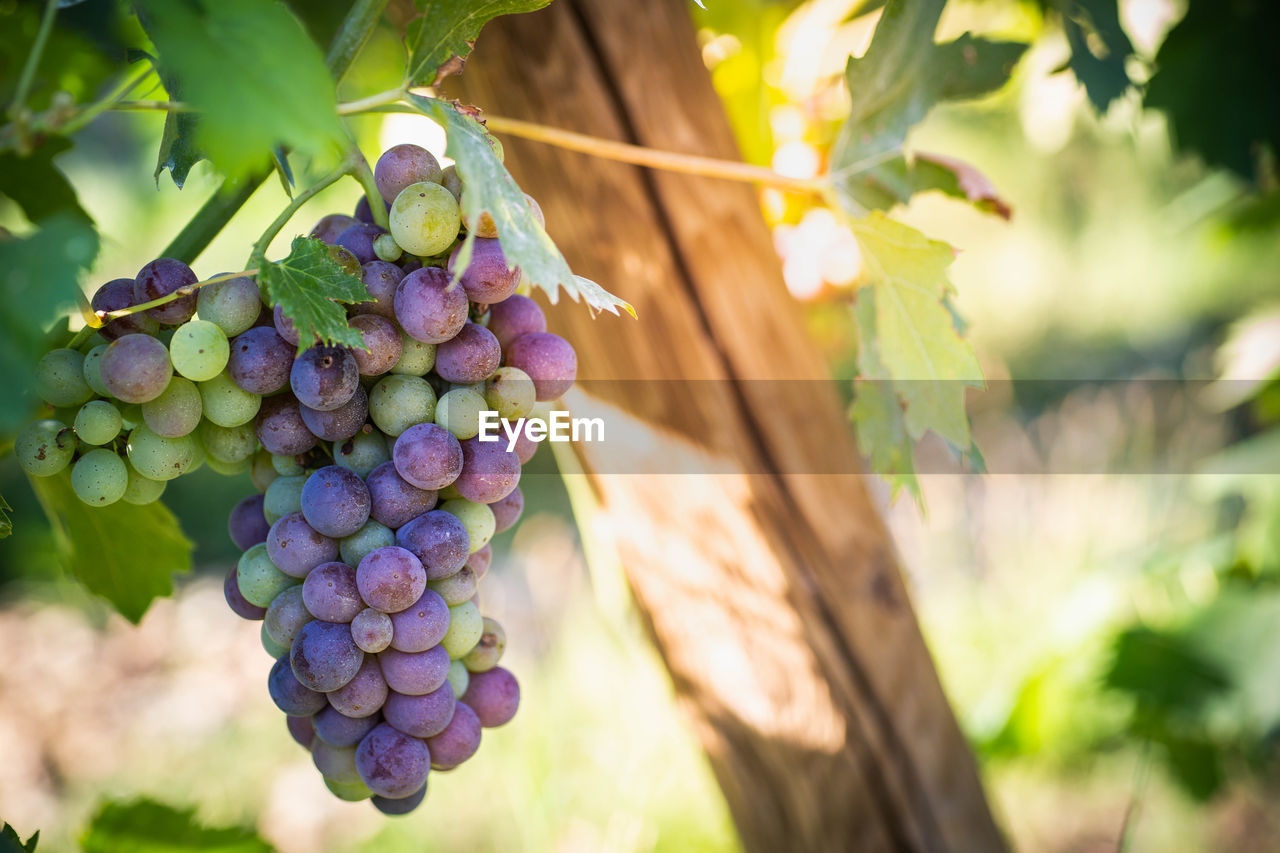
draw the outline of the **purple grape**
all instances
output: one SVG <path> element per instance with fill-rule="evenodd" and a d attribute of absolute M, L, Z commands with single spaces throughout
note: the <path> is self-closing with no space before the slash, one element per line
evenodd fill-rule
<path fill-rule="evenodd" d="M 135 279 L 133 287 L 134 304 L 140 304 L 164 297 L 180 289 L 195 284 L 199 279 L 188 266 L 180 261 L 161 257 L 143 267 Z M 192 293 L 160 306 L 148 309 L 146 313 L 160 324 L 179 325 L 191 319 L 197 309 L 197 295 Z"/>
<path fill-rule="evenodd" d="M 456 701 L 452 686 L 446 681 L 433 692 L 419 696 L 409 696 L 395 692 L 390 693 L 383 707 L 383 714 L 387 722 L 399 731 L 417 738 L 427 738 L 441 733 L 447 726 L 452 718 Z"/>
<path fill-rule="evenodd" d="M 440 643 L 448 631 L 450 620 L 449 607 L 442 597 L 431 589 L 425 589 L 416 603 L 403 610 L 392 614 L 390 618 L 393 626 L 391 648 L 403 652 L 423 652 Z"/>
<path fill-rule="evenodd" d="M 436 646 L 424 652 L 410 653 L 389 649 L 378 655 L 383 676 L 391 690 L 407 695 L 424 695 L 437 689 L 446 681 L 450 663 L 449 655 L 442 646 Z"/>
<path fill-rule="evenodd" d="M 524 506 L 524 497 L 521 489 L 517 486 L 505 497 L 489 505 L 494 514 L 495 522 L 495 534 L 503 532 L 511 528 L 519 519 L 522 514 Z"/>
<path fill-rule="evenodd" d="M 251 278 L 240 276 L 202 287 L 197 294 L 197 314 L 200 319 L 213 322 L 229 337 L 233 337 L 252 327 L 262 308 L 261 294 L 256 283 Z"/>
<path fill-rule="evenodd" d="M 440 378 L 455 384 L 466 385 L 483 381 L 497 369 L 501 362 L 501 351 L 496 337 L 486 328 L 468 321 L 455 337 L 438 346 L 435 365 L 435 371 Z"/>
<path fill-rule="evenodd" d="M 546 319 L 540 307 L 529 297 L 514 293 L 505 300 L 489 306 L 489 322 L 487 328 L 498 340 L 503 352 L 507 350 L 514 339 L 526 333 L 541 333 L 546 331 Z"/>
<path fill-rule="evenodd" d="M 403 351 L 402 336 L 393 321 L 376 314 L 361 314 L 351 318 L 350 326 L 360 331 L 363 336 L 366 349 L 355 348 L 351 351 L 361 376 L 378 376 L 387 372 L 399 362 Z"/>
<path fill-rule="evenodd" d="M 382 813 L 389 816 L 400 816 L 410 813 L 422 803 L 426 795 L 427 787 L 425 783 L 418 791 L 406 797 L 400 798 L 391 798 L 375 796 L 371 798 L 372 804 Z"/>
<path fill-rule="evenodd" d="M 392 529 L 398 528 L 435 507 L 437 500 L 437 491 L 428 489 L 421 489 L 409 483 L 399 475 L 392 461 L 378 465 L 366 479 L 371 498 L 371 518 Z"/>
<path fill-rule="evenodd" d="M 356 584 L 355 570 L 341 562 L 328 562 L 320 565 L 308 573 L 302 585 L 302 600 L 308 612 L 316 618 L 327 622 L 348 623 L 365 607 Z"/>
<path fill-rule="evenodd" d="M 454 482 L 462 472 L 464 459 L 459 441 L 448 430 L 433 423 L 423 423 L 410 426 L 397 439 L 393 448 L 392 459 L 396 470 L 405 481 L 421 489 L 438 490 Z"/>
<path fill-rule="evenodd" d="M 384 200 L 390 204 L 409 185 L 425 181 L 440 183 L 442 176 L 442 170 L 437 160 L 429 150 L 413 144 L 399 144 L 385 151 L 378 160 L 374 168 L 375 182 Z"/>
<path fill-rule="evenodd" d="M 255 420 L 256 433 L 261 444 L 270 453 L 283 456 L 296 456 L 307 452 L 317 445 L 318 439 L 307 427 L 302 417 L 299 401 L 291 394 L 281 394 L 264 399 Z"/>
<path fill-rule="evenodd" d="M 359 388 L 359 373 L 355 359 L 348 350 L 337 347 L 316 346 L 304 352 L 295 359 L 291 369 L 289 383 L 294 393 L 302 404 L 321 411 L 331 411 L 347 403 Z"/>
<path fill-rule="evenodd" d="M 224 595 L 228 605 L 234 613 L 244 619 L 252 621 L 262 620 L 266 616 L 267 609 L 252 604 L 245 599 L 240 591 L 237 579 L 237 569 L 234 564 L 229 571 L 224 582 Z"/>
<path fill-rule="evenodd" d="M 462 472 L 454 483 L 454 487 L 465 499 L 478 503 L 491 504 L 503 499 L 517 487 L 521 473 L 521 462 L 514 452 L 509 452 L 503 442 L 482 442 L 477 437 L 461 442 L 464 463 Z"/>
<path fill-rule="evenodd" d="M 456 767 L 474 755 L 479 747 L 482 735 L 482 728 L 476 713 L 467 705 L 458 700 L 453 715 L 448 725 L 438 734 L 427 739 L 433 769 L 446 771 Z"/>
<path fill-rule="evenodd" d="M 338 542 L 318 532 L 308 524 L 301 512 L 293 512 L 281 517 L 272 526 L 266 539 L 267 554 L 272 563 L 282 572 L 295 578 L 305 578 L 316 566 L 337 560 L 339 552 Z"/>
<path fill-rule="evenodd" d="M 288 386 L 295 349 L 279 335 L 273 326 L 255 326 L 234 339 L 231 343 L 227 370 L 232 381 L 244 391 L 261 396 L 273 394 Z"/>
<path fill-rule="evenodd" d="M 352 535 L 362 527 L 369 518 L 370 500 L 368 488 L 356 473 L 347 468 L 331 465 L 320 469 L 312 474 L 303 485 L 301 496 L 302 512 L 308 523 L 321 534 L 335 538 L 341 538 Z"/>
<path fill-rule="evenodd" d="M 509 268 L 507 260 L 498 240 L 484 237 L 476 237 L 469 263 L 459 279 L 471 301 L 485 306 L 499 303 L 513 295 L 521 279 L 521 271 L 517 268 Z M 464 245 L 460 243 L 451 254 L 448 265 L 450 273 L 456 274 L 457 259 Z"/>
<path fill-rule="evenodd" d="M 519 685 L 513 674 L 500 666 L 484 672 L 474 673 L 470 676 L 468 689 L 460 700 L 473 710 L 481 725 L 487 728 L 501 726 L 513 718 L 518 708 L 520 696 Z"/>
<path fill-rule="evenodd" d="M 231 511 L 228 521 L 228 529 L 230 537 L 237 548 L 242 551 L 247 550 L 254 545 L 264 541 L 271 526 L 267 523 L 264 513 L 264 495 L 256 494 L 240 500 Z"/>
<path fill-rule="evenodd" d="M 393 625 L 391 617 L 387 614 L 372 608 L 365 608 L 352 620 L 351 629 L 354 642 L 366 653 L 375 654 L 389 647 L 393 638 Z"/>
<path fill-rule="evenodd" d="M 172 376 L 172 369 L 167 348 L 159 339 L 142 334 L 128 334 L 118 338 L 107 347 L 100 358 L 100 374 L 103 385 L 116 398 L 127 403 L 144 403 L 156 398 L 167 388 Z"/>
<path fill-rule="evenodd" d="M 358 718 L 347 717 L 334 707 L 330 706 L 317 711 L 312 719 L 316 736 L 325 743 L 338 748 L 353 748 L 381 721 L 374 715 Z"/>
<path fill-rule="evenodd" d="M 353 315 L 378 315 L 390 320 L 395 320 L 394 302 L 396 289 L 406 273 L 397 265 L 380 260 L 373 260 L 361 266 L 361 278 L 370 295 L 374 298 L 373 302 L 356 303 L 349 306 L 349 313 Z"/>
<path fill-rule="evenodd" d="M 361 779 L 377 795 L 394 799 L 407 797 L 413 794 L 425 784 L 430 768 L 430 752 L 423 741 L 406 735 L 384 722 L 372 730 L 361 742 L 356 750 L 356 765 Z"/>
<path fill-rule="evenodd" d="M 373 223 L 374 221 L 370 204 L 367 196 L 361 196 L 355 208 L 353 217 L 356 222 L 369 223 Z M 387 203 L 388 211 L 391 204 Z"/>
<path fill-rule="evenodd" d="M 354 217 L 338 213 L 326 215 L 319 221 L 310 233 L 311 237 L 319 239 L 328 244 L 333 244 L 341 233 L 357 221 Z"/>
<path fill-rule="evenodd" d="M 438 580 L 458 572 L 466 562 L 470 551 L 470 541 L 465 526 L 457 517 L 441 510 L 433 510 L 415 518 L 396 532 L 396 540 L 398 545 L 414 554 L 424 566 L 428 580 Z"/>
<path fill-rule="evenodd" d="M 130 279 L 115 279 L 101 286 L 92 297 L 91 306 L 94 312 L 109 312 L 131 307 L 135 302 L 133 296 L 134 281 Z M 98 332 L 106 341 L 112 341 L 120 337 L 131 334 L 155 335 L 159 329 L 159 324 L 146 313 L 137 313 L 113 319 L 105 323 Z"/>
<path fill-rule="evenodd" d="M 295 677 L 288 656 L 281 656 L 275 663 L 270 672 L 268 680 L 268 688 L 270 696 L 280 710 L 291 716 L 309 717 L 327 706 L 326 697 L 321 693 L 307 688 Z"/>
<path fill-rule="evenodd" d="M 471 554 L 466 564 L 475 574 L 478 581 L 484 577 L 488 572 L 490 568 L 492 559 L 492 548 L 487 543 L 484 547 Z"/>
<path fill-rule="evenodd" d="M 534 382 L 536 400 L 541 401 L 550 401 L 558 399 L 572 386 L 577 374 L 577 358 L 574 349 L 564 338 L 551 333 L 525 333 L 514 339 L 506 349 L 506 364 L 524 370 Z"/>
<path fill-rule="evenodd" d="M 459 285 L 452 284 L 450 275 L 444 270 L 433 267 L 424 267 L 405 276 L 398 286 L 394 299 L 394 314 L 401 327 L 409 336 L 425 343 L 441 343 L 455 336 L 467 321 L 469 305 L 465 290 Z"/>
<path fill-rule="evenodd" d="M 350 682 L 363 664 L 364 653 L 353 643 L 348 625 L 316 620 L 304 625 L 294 640 L 290 655 L 292 670 L 302 684 L 318 692 L 330 692 L 338 689 Z"/>
<path fill-rule="evenodd" d="M 268 607 L 264 622 L 267 633 L 274 642 L 286 648 L 290 647 L 301 628 L 314 618 L 303 603 L 301 587 L 294 585 L 277 594 Z"/>
<path fill-rule="evenodd" d="M 300 415 L 308 430 L 317 437 L 326 441 L 343 442 L 355 435 L 364 426 L 368 413 L 368 395 L 363 388 L 357 387 L 356 392 L 346 404 L 332 411 L 320 411 L 304 406 L 300 406 Z"/>
<path fill-rule="evenodd" d="M 372 551 L 361 560 L 356 572 L 356 579 L 359 592 L 367 606 L 386 613 L 394 613 L 409 607 L 423 595 L 427 580 L 427 574 L 418 558 L 407 549 L 397 546 L 386 546 Z"/>
<path fill-rule="evenodd" d="M 293 322 L 283 311 L 282 306 L 278 304 L 272 309 L 272 324 L 281 338 L 294 347 L 298 346 L 300 339 L 300 335 Z"/>
<path fill-rule="evenodd" d="M 362 265 L 378 259 L 377 255 L 374 249 L 373 242 L 377 237 L 388 232 L 375 224 L 358 221 L 350 226 L 339 235 L 335 243 L 351 252 Z"/>
<path fill-rule="evenodd" d="M 423 268 L 423 264 L 421 259 L 412 255 L 405 255 L 397 264 L 403 273 L 407 274 Z"/>
<path fill-rule="evenodd" d="M 316 737 L 312 717 L 286 716 L 287 727 L 290 734 L 297 743 L 306 749 L 310 748 Z"/>
<path fill-rule="evenodd" d="M 345 716 L 356 718 L 362 718 L 374 715 L 382 708 L 389 691 L 377 658 L 367 654 L 357 674 L 342 688 L 327 694 L 330 705 Z"/>

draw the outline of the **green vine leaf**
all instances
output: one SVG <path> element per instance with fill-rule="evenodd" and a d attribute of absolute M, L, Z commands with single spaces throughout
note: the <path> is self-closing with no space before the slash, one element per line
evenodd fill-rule
<path fill-rule="evenodd" d="M 464 187 L 462 210 L 464 221 L 474 221 L 487 212 L 496 224 L 502 248 L 509 263 L 519 267 L 532 283 L 547 293 L 552 304 L 557 303 L 560 287 L 575 301 L 583 301 L 592 309 L 618 314 L 620 309 L 635 317 L 634 308 L 592 281 L 572 273 L 565 258 L 531 213 L 524 195 L 495 152 L 489 133 L 477 120 L 451 103 L 410 94 L 409 99 L 417 109 L 443 126 L 447 136 L 447 155 L 453 158 Z M 474 233 L 469 231 L 459 255 L 461 270 L 469 262 Z"/>
<path fill-rule="evenodd" d="M 1089 98 L 1099 112 L 1105 112 L 1113 101 L 1123 95 L 1132 85 L 1126 69 L 1126 62 L 1133 54 L 1133 46 L 1120 24 L 1117 0 L 1069 0 L 1063 10 L 1063 25 L 1071 53 L 1069 64 L 1078 81 L 1083 85 Z"/>
<path fill-rule="evenodd" d="M 282 145 L 305 156 L 339 158 L 346 132 L 336 113 L 336 92 L 320 51 L 287 7 L 271 0 L 189 0 L 180 4 L 163 0 L 136 0 L 141 22 L 157 49 L 159 66 L 187 102 L 200 112 L 200 121 L 192 126 L 175 120 L 170 147 L 189 144 L 205 153 L 229 178 L 244 175 L 267 162 L 275 145 Z M 173 158 L 181 173 L 184 159 L 175 154 Z M 161 167 L 167 161 L 162 148 Z"/>
<path fill-rule="evenodd" d="M 241 827 L 210 827 L 197 820 L 194 809 L 179 809 L 147 798 L 129 803 L 109 802 L 101 807 L 92 819 L 81 840 L 82 849 L 87 853 L 114 853 L 125 850 L 141 853 L 187 853 L 192 850 L 207 853 L 269 853 L 273 849 L 250 829 Z"/>
<path fill-rule="evenodd" d="M 432 86 L 448 75 L 460 71 L 483 26 L 495 17 L 535 11 L 548 5 L 552 0 L 417 0 L 421 13 L 408 24 L 405 38 L 409 53 L 406 79 L 411 86 Z"/>
<path fill-rule="evenodd" d="M 15 828 L 6 822 L 0 830 L 0 853 L 35 853 L 39 836 L 39 830 L 33 833 L 26 842 L 22 841 Z"/>
<path fill-rule="evenodd" d="M 0 153 L 0 191 L 20 206 L 30 222 L 37 223 L 57 214 L 64 213 L 91 225 L 93 221 L 81 206 L 74 189 L 66 177 L 53 163 L 54 157 L 72 148 L 72 141 L 62 137 L 50 137 L 31 154 L 23 157 L 11 149 Z"/>
<path fill-rule="evenodd" d="M 0 496 L 0 539 L 4 539 L 12 535 L 13 529 L 13 524 L 9 513 L 13 511 L 13 508 L 1 494 Z"/>
<path fill-rule="evenodd" d="M 135 624 L 139 622 L 153 600 L 172 594 L 174 573 L 190 573 L 192 544 L 181 531 L 179 522 L 160 501 L 142 506 L 119 502 L 103 507 L 89 507 L 74 494 L 67 472 L 52 477 L 29 478 L 32 488 L 50 520 L 56 543 L 65 567 L 91 591 L 109 601 L 121 615 Z M 147 545 L 143 548 L 106 547 L 118 542 L 122 536 Z"/>
<path fill-rule="evenodd" d="M 933 191 L 967 202 L 980 211 L 1008 220 L 1012 213 L 1011 207 L 1000 195 L 990 180 L 975 167 L 963 161 L 941 155 L 916 152 L 912 158 L 900 156 L 860 174 L 857 180 L 845 181 L 844 187 L 849 196 L 866 210 L 888 209 L 898 204 L 906 204 L 915 195 L 922 192 Z"/>
<path fill-rule="evenodd" d="M 318 239 L 298 236 L 294 239 L 289 256 L 277 262 L 268 263 L 259 271 L 258 278 L 271 307 L 278 304 L 299 332 L 299 352 L 308 348 L 316 338 L 328 345 L 363 348 L 364 342 L 361 333 L 348 325 L 346 312 L 340 303 L 351 304 L 373 300 L 361 279 L 348 273 L 332 257 L 328 246 Z"/>

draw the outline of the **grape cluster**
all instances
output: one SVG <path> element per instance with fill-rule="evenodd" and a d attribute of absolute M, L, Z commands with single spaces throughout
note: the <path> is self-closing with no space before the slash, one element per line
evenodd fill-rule
<path fill-rule="evenodd" d="M 507 263 L 490 216 L 471 224 L 475 247 L 465 271 L 456 266 L 464 226 L 458 202 L 466 188 L 424 148 L 401 144 L 379 158 L 374 177 L 389 211 L 390 233 L 375 225 L 365 199 L 351 216 L 331 214 L 317 223 L 311 235 L 353 256 L 373 301 L 348 306 L 350 325 L 363 332 L 364 349 L 299 345 L 299 333 L 279 307 L 268 309 L 252 279 L 235 277 L 142 312 L 110 319 L 84 347 L 47 353 L 37 368 L 38 388 L 55 416 L 29 425 L 16 444 L 20 462 L 31 476 L 53 476 L 70 465 L 74 493 L 91 506 L 156 501 L 169 480 L 206 465 L 226 475 L 248 471 L 259 492 L 239 502 L 229 514 L 229 533 L 243 554 L 225 580 L 226 600 L 236 615 L 262 622 L 262 643 L 276 661 L 267 681 L 270 694 L 335 795 L 348 801 L 369 798 L 385 814 L 405 814 L 423 801 L 429 769 L 449 770 L 474 755 L 483 729 L 508 723 L 519 705 L 519 683 L 499 662 L 505 646 L 503 627 L 480 613 L 476 589 L 490 567 L 490 538 L 514 525 L 524 508 L 519 475 L 538 447 L 522 435 L 513 448 L 479 439 L 481 412 L 495 410 L 504 421 L 526 417 L 567 390 L 576 376 L 576 354 L 566 340 L 548 332 L 542 310 L 523 293 L 521 272 Z M 198 281 L 186 264 L 163 258 L 146 265 L 136 278 L 107 282 L 92 298 L 95 311 L 114 311 L 173 293 Z"/>

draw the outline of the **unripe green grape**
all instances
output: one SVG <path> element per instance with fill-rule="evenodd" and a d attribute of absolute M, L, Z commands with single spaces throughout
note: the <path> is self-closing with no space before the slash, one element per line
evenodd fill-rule
<path fill-rule="evenodd" d="M 470 553 L 474 553 L 485 546 L 495 533 L 496 521 L 493 512 L 488 505 L 459 498 L 444 501 L 437 508 L 453 515 L 461 521 L 466 529 L 471 541 Z"/>
<path fill-rule="evenodd" d="M 361 560 L 370 553 L 379 548 L 395 545 L 395 533 L 389 528 L 371 519 L 355 533 L 339 541 L 340 556 L 343 562 L 352 567 L 358 566 Z"/>
<path fill-rule="evenodd" d="M 154 502 L 162 496 L 167 486 L 167 482 L 152 480 L 142 475 L 130 464 L 128 468 L 128 483 L 122 498 L 126 503 L 137 505 L 146 505 Z"/>
<path fill-rule="evenodd" d="M 77 444 L 76 435 L 63 422 L 47 419 L 34 422 L 26 426 L 15 441 L 14 452 L 22 469 L 29 475 L 43 477 L 54 475 L 66 468 L 73 458 Z"/>
<path fill-rule="evenodd" d="M 169 346 L 171 361 L 175 370 L 183 376 L 194 381 L 205 381 L 219 375 L 226 368 L 230 352 L 227 336 L 217 324 L 204 320 L 191 320 L 179 327 L 174 333 Z"/>
<path fill-rule="evenodd" d="M 390 370 L 390 374 L 417 376 L 423 376 L 434 367 L 437 345 L 419 341 L 402 332 L 402 353 L 400 359 Z"/>
<path fill-rule="evenodd" d="M 333 453 L 335 464 L 353 471 L 363 479 L 375 468 L 391 459 L 391 455 L 386 438 L 379 430 L 372 430 L 366 434 L 363 430 L 344 442 L 334 442 Z"/>
<path fill-rule="evenodd" d="M 281 645 L 275 642 L 268 633 L 264 622 L 260 630 L 260 635 L 262 646 L 271 657 L 278 660 L 281 657 L 290 653 L 290 648 Z"/>
<path fill-rule="evenodd" d="M 443 169 L 440 184 L 449 190 L 456 200 L 461 200 L 462 190 L 462 183 L 460 177 L 457 172 L 455 165 L 449 165 Z M 456 694 L 461 696 L 461 693 Z"/>
<path fill-rule="evenodd" d="M 465 565 L 461 570 L 445 578 L 428 582 L 428 588 L 435 592 L 445 601 L 446 605 L 453 606 L 461 604 L 472 599 L 477 591 L 478 580 L 474 571 Z"/>
<path fill-rule="evenodd" d="M 514 420 L 526 416 L 532 409 L 536 401 L 536 391 L 532 380 L 526 372 L 517 367 L 502 367 L 486 380 L 485 401 L 492 410 L 497 411 L 501 419 Z"/>
<path fill-rule="evenodd" d="M 269 524 L 273 524 L 280 518 L 288 514 L 301 511 L 301 492 L 306 480 L 306 476 L 281 476 L 274 480 L 267 488 L 264 495 L 264 516 Z"/>
<path fill-rule="evenodd" d="M 84 378 L 84 356 L 74 349 L 58 348 L 46 353 L 37 363 L 34 373 L 36 387 L 41 398 L 55 407 L 79 406 L 93 397 L 95 393 Z"/>
<path fill-rule="evenodd" d="M 193 382 L 180 376 L 173 376 L 164 391 L 157 397 L 142 404 L 142 415 L 147 426 L 158 435 L 170 438 L 177 438 L 191 434 L 199 424 L 203 412 L 200 392 Z"/>
<path fill-rule="evenodd" d="M 389 213 L 390 232 L 398 245 L 411 254 L 426 257 L 437 255 L 449 248 L 456 238 L 461 224 L 461 215 L 458 202 L 448 190 L 439 184 L 431 182 L 420 182 L 405 187 L 396 198 Z"/>
<path fill-rule="evenodd" d="M 213 423 L 225 427 L 233 427 L 251 422 L 257 414 L 263 398 L 237 387 L 227 373 L 223 372 L 198 384 L 204 416 Z"/>
<path fill-rule="evenodd" d="M 74 465 L 72 471 L 72 486 L 76 494 L 83 502 L 92 506 L 105 506 L 120 500 L 128 487 L 128 469 L 124 461 L 113 450 L 97 449 L 84 454 Z"/>
<path fill-rule="evenodd" d="M 450 431 L 460 440 L 474 438 L 480 432 L 480 413 L 487 408 L 485 397 L 470 388 L 455 388 L 440 397 L 435 409 L 434 418 L 436 424 Z"/>
<path fill-rule="evenodd" d="M 295 457 L 282 455 L 277 455 L 273 454 L 271 461 L 273 467 L 280 476 L 298 476 L 303 474 L 306 470 L 297 462 Z"/>
<path fill-rule="evenodd" d="M 372 797 L 373 793 L 362 780 L 351 782 L 342 782 L 330 779 L 322 776 L 325 785 L 334 796 L 341 800 L 348 802 L 362 801 Z"/>
<path fill-rule="evenodd" d="M 280 476 L 273 466 L 270 452 L 262 449 L 252 457 L 250 469 L 251 480 L 257 490 L 264 493 L 275 480 Z"/>
<path fill-rule="evenodd" d="M 118 410 L 111 403 L 101 400 L 87 402 L 77 413 L 74 424 L 74 430 L 80 439 L 90 445 L 104 445 L 119 435 L 122 427 L 122 419 Z"/>
<path fill-rule="evenodd" d="M 190 435 L 173 438 L 158 435 L 143 423 L 130 432 L 127 447 L 129 461 L 140 474 L 153 480 L 167 481 L 195 469 L 198 459 L 203 459 L 203 451 Z"/>
<path fill-rule="evenodd" d="M 199 469 L 205 465 L 207 461 L 207 454 L 202 443 L 197 434 L 193 431 L 188 437 L 191 441 L 193 454 L 191 463 L 182 474 L 189 474 Z"/>
<path fill-rule="evenodd" d="M 453 500 L 463 499 L 461 494 L 452 483 L 437 491 L 438 501 L 443 502 Z"/>
<path fill-rule="evenodd" d="M 202 287 L 199 291 L 197 299 L 197 313 L 200 319 L 211 322 L 218 326 L 228 338 L 238 335 L 252 327 L 259 315 L 262 305 L 257 286 L 252 280 L 245 278 L 236 278 Z"/>
<path fill-rule="evenodd" d="M 236 476 L 250 471 L 252 464 L 252 458 L 247 458 L 234 462 L 224 462 L 208 454 L 205 460 L 210 469 L 222 476 Z"/>
<path fill-rule="evenodd" d="M 469 680 L 470 674 L 463 662 L 459 660 L 452 660 L 450 666 L 447 677 L 456 697 L 460 697 L 465 693 L 469 685 Z"/>
<path fill-rule="evenodd" d="M 123 428 L 127 431 L 136 428 L 144 423 L 140 404 L 117 401 L 116 406 L 121 415 Z"/>
<path fill-rule="evenodd" d="M 450 620 L 448 631 L 440 643 L 453 660 L 460 659 L 473 649 L 483 634 L 483 619 L 476 605 L 471 600 L 449 608 Z"/>
<path fill-rule="evenodd" d="M 429 383 L 420 377 L 401 375 L 391 375 L 383 378 L 375 385 L 369 395 L 369 414 L 375 425 L 388 436 L 397 437 L 411 426 L 419 423 L 430 422 L 435 414 L 436 396 Z"/>
<path fill-rule="evenodd" d="M 83 364 L 83 375 L 86 382 L 97 395 L 106 397 L 111 396 L 108 390 L 101 380 L 101 359 L 108 345 L 104 343 L 93 347 L 85 356 Z"/>
<path fill-rule="evenodd" d="M 382 234 L 374 239 L 373 244 L 374 252 L 380 260 L 387 262 L 394 262 L 400 259 L 403 255 L 403 251 L 390 234 Z"/>
<path fill-rule="evenodd" d="M 258 447 L 258 441 L 253 425 L 245 424 L 232 428 L 222 427 L 207 420 L 203 420 L 198 427 L 199 438 L 210 460 L 215 460 L 226 465 L 233 465 L 251 459 Z"/>
<path fill-rule="evenodd" d="M 506 637 L 504 629 L 496 620 L 486 617 L 483 620 L 483 633 L 475 647 L 462 658 L 462 662 L 470 672 L 483 672 L 493 669 L 499 662 L 506 647 Z"/>
<path fill-rule="evenodd" d="M 260 607 L 268 607 L 277 594 L 301 581 L 281 572 L 271 561 L 267 554 L 265 543 L 258 543 L 243 553 L 237 565 L 237 582 L 242 595 L 250 603 Z"/>
<path fill-rule="evenodd" d="M 94 332 L 76 347 L 78 352 L 87 357 L 88 353 L 98 346 L 103 345 L 107 343 L 98 332 Z"/>

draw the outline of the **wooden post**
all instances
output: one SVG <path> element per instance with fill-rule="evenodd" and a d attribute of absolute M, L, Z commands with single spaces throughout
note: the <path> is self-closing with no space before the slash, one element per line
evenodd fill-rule
<path fill-rule="evenodd" d="M 586 382 L 587 390 L 646 424 L 661 456 L 697 460 L 714 451 L 730 473 L 698 476 L 669 473 L 650 476 L 620 474 L 592 443 L 576 446 L 639 605 L 727 798 L 744 845 L 751 851 L 910 850 L 989 851 L 1005 847 L 985 800 L 974 760 L 948 705 L 915 618 L 889 537 L 861 476 L 818 473 L 858 470 L 851 430 L 824 363 L 785 287 L 755 192 L 751 186 L 639 169 L 505 136 L 506 161 L 517 179 L 543 206 L 551 233 L 575 269 L 635 304 L 641 319 L 598 317 L 570 304 L 550 313 L 552 327 L 575 343 L 585 380 L 715 380 L 638 385 Z M 559 0 L 539 13 L 502 18 L 487 26 L 461 78 L 450 80 L 444 91 L 498 114 L 662 149 L 737 159 L 736 144 L 697 47 L 685 0 Z"/>

